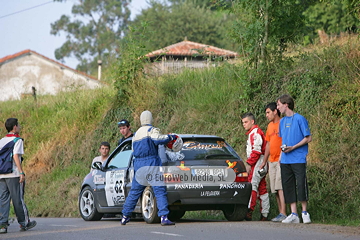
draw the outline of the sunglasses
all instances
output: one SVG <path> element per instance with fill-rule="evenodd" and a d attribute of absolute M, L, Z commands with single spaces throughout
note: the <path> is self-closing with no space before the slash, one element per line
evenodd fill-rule
<path fill-rule="evenodd" d="M 127 121 L 121 121 L 116 124 L 120 125 L 126 125 L 127 123 Z"/>

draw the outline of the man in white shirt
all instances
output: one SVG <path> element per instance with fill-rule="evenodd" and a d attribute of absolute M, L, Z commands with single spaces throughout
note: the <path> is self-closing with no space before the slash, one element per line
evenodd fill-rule
<path fill-rule="evenodd" d="M 100 151 L 100 156 L 95 157 L 92 162 L 91 167 L 94 162 L 100 162 L 104 163 L 107 158 L 108 158 L 110 151 L 110 144 L 107 142 L 103 142 L 100 144 L 99 153 Z M 93 169 L 92 167 L 91 170 Z"/>
<path fill-rule="evenodd" d="M 6 136 L 0 140 L 0 150 L 7 144 L 12 141 L 17 140 L 13 148 L 13 164 L 12 171 L 9 173 L 0 174 L 0 233 L 7 233 L 8 222 L 10 207 L 10 200 L 12 200 L 17 219 L 20 226 L 20 231 L 25 231 L 30 229 L 36 226 L 36 221 L 30 221 L 28 211 L 24 201 L 25 174 L 23 170 L 21 165 L 22 161 L 22 156 L 24 153 L 23 139 L 20 138 L 19 134 L 21 127 L 16 118 L 10 118 L 5 121 L 5 126 L 8 132 Z"/>

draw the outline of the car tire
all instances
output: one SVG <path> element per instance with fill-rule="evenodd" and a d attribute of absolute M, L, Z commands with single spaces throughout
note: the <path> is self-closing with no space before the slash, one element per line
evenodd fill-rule
<path fill-rule="evenodd" d="M 224 208 L 223 211 L 225 218 L 229 221 L 241 221 L 245 218 L 248 211 L 248 209 L 247 205 L 239 204 L 232 204 L 234 205 L 230 205 Z"/>
<path fill-rule="evenodd" d="M 143 218 L 145 221 L 145 222 L 150 224 L 155 223 L 159 223 L 160 221 L 160 217 L 157 216 L 158 212 L 157 203 L 153 189 L 149 186 L 145 188 L 145 190 L 143 192 L 141 202 L 141 210 Z"/>
<path fill-rule="evenodd" d="M 171 210 L 168 215 L 169 220 L 174 221 L 176 221 L 180 219 L 185 215 L 186 211 L 182 210 Z"/>
<path fill-rule="evenodd" d="M 79 211 L 82 218 L 86 221 L 96 221 L 100 220 L 103 216 L 104 214 L 98 212 L 96 208 L 96 202 L 93 191 L 92 190 L 89 186 L 86 186 L 81 192 L 79 196 L 79 202 L 78 200 L 79 206 Z"/>

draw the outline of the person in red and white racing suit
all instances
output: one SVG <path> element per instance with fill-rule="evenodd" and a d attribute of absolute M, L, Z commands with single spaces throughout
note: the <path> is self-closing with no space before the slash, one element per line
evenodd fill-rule
<path fill-rule="evenodd" d="M 265 175 L 261 176 L 259 172 L 260 166 L 263 162 L 266 145 L 265 136 L 263 132 L 255 122 L 255 116 L 251 113 L 247 113 L 242 116 L 242 123 L 244 128 L 247 132 L 248 137 L 246 150 L 247 158 L 246 162 L 250 165 L 249 180 L 252 184 L 252 193 L 250 198 L 249 207 L 248 213 L 245 219 L 251 222 L 252 218 L 252 213 L 256 205 L 256 200 L 259 198 L 260 201 L 261 221 L 267 221 L 270 207 L 269 196 L 267 191 L 266 184 Z"/>

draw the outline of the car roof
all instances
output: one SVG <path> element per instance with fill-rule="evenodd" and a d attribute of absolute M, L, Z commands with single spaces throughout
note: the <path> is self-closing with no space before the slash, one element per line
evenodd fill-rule
<path fill-rule="evenodd" d="M 177 135 L 181 137 L 182 138 L 219 138 L 223 139 L 224 138 L 215 135 L 211 135 L 195 134 L 178 134 L 174 133 Z M 125 141 L 132 140 L 132 137 L 130 137 L 124 140 Z"/>
<path fill-rule="evenodd" d="M 221 138 L 221 137 L 214 135 L 209 135 L 193 134 L 176 134 L 182 138 Z"/>
<path fill-rule="evenodd" d="M 223 138 L 215 135 L 211 135 L 195 134 L 175 134 L 179 136 L 180 136 L 180 137 L 185 139 L 194 138 L 216 138 L 225 139 Z M 122 142 L 127 142 L 132 140 L 132 137 L 130 137 L 126 139 Z"/>

